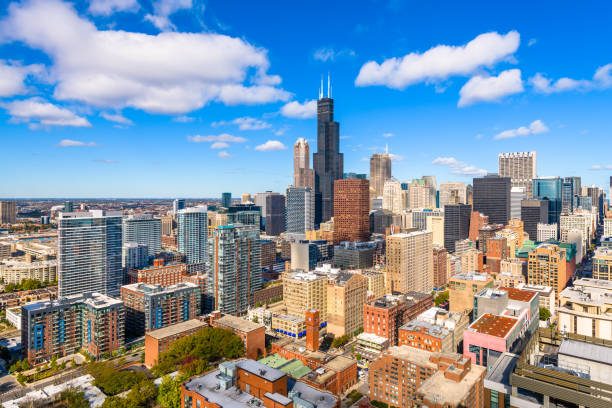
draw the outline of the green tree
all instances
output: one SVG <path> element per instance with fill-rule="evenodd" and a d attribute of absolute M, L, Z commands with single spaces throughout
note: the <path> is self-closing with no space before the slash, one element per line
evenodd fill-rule
<path fill-rule="evenodd" d="M 439 306 L 441 304 L 445 302 L 449 299 L 449 291 L 447 291 L 440 293 L 434 300 L 435 306 Z"/>
<path fill-rule="evenodd" d="M 539 319 L 542 321 L 547 321 L 549 320 L 551 316 L 551 312 L 546 308 L 544 307 L 540 307 L 539 312 Z"/>
<path fill-rule="evenodd" d="M 60 399 L 67 407 L 72 408 L 88 408 L 89 404 L 85 396 L 84 392 L 78 389 L 73 388 L 69 388 L 65 390 L 60 394 Z"/>
<path fill-rule="evenodd" d="M 253 320 L 251 320 L 255 323 L 259 323 L 259 320 L 257 316 L 254 316 Z"/>
<path fill-rule="evenodd" d="M 98 386 L 106 395 L 113 396 L 128 390 L 138 383 L 146 379 L 146 375 L 141 372 L 135 372 L 127 370 L 121 371 L 116 370 L 109 362 L 96 362 L 88 365 L 88 372 L 95 378 L 94 385 Z"/>
<path fill-rule="evenodd" d="M 167 375 L 163 377 L 158 392 L 157 400 L 158 404 L 165 408 L 180 408 L 180 395 L 182 379 L 178 377 L 174 379 Z"/>
<path fill-rule="evenodd" d="M 361 361 L 362 357 L 362 355 L 358 353 L 355 357 L 358 362 Z"/>

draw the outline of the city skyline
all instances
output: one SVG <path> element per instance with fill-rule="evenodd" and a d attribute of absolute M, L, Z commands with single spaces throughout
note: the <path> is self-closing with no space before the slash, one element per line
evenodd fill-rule
<path fill-rule="evenodd" d="M 454 181 L 468 184 L 485 171 L 497 172 L 498 153 L 538 151 L 538 176 L 581 176 L 584 184 L 608 187 L 612 164 L 603 148 L 612 129 L 605 102 L 610 96 L 612 59 L 600 51 L 612 29 L 605 24 L 609 11 L 606 6 L 552 8 L 545 4 L 532 5 L 532 16 L 526 19 L 517 8 L 502 13 L 484 2 L 474 15 L 459 4 L 449 4 L 440 10 L 433 5 L 393 1 L 382 5 L 368 2 L 357 7 L 319 2 L 275 8 L 243 3 L 244 12 L 234 14 L 231 6 L 193 1 L 189 7 L 166 10 L 133 0 L 130 8 L 103 8 L 101 2 L 31 1 L 15 2 L 0 9 L 0 129 L 5 154 L 0 169 L 12 176 L 0 183 L 1 198 L 47 197 L 118 198 L 217 197 L 225 190 L 235 196 L 269 190 L 283 192 L 293 179 L 292 147 L 299 137 L 307 140 L 314 154 L 316 139 L 316 102 L 321 80 L 330 74 L 336 119 L 341 124 L 340 147 L 346 172 L 368 173 L 370 156 L 388 146 L 393 158 L 393 176 L 402 181 L 434 174 L 439 183 Z M 164 49 L 164 55 L 151 51 L 142 62 L 128 57 L 138 39 L 146 42 L 152 50 Z M 541 18 L 554 19 L 559 24 L 541 26 Z M 570 33 L 562 28 L 577 23 L 580 29 Z M 132 183 L 115 182 L 129 173 Z M 327 30 L 312 29 L 311 22 L 316 21 Z M 73 50 L 80 52 L 77 62 L 69 56 Z M 224 72 L 207 68 L 212 64 L 225 68 Z M 53 16 L 37 25 L 39 15 Z M 60 26 L 68 36 L 54 35 Z M 181 51 L 187 47 L 204 57 Z M 447 68 L 443 60 L 452 61 L 455 68 Z M 218 43 L 223 43 L 223 52 L 215 53 Z M 580 50 L 580 59 L 568 56 Z M 153 66 L 164 67 L 159 70 L 140 69 Z"/>

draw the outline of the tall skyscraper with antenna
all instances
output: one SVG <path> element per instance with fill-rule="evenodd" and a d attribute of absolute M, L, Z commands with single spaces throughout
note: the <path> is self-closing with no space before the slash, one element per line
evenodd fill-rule
<path fill-rule="evenodd" d="M 308 187 L 314 190 L 314 172 L 310 167 L 310 149 L 307 140 L 303 138 L 299 138 L 294 145 L 294 180 L 293 187 Z"/>
<path fill-rule="evenodd" d="M 316 204 L 315 221 L 317 225 L 328 220 L 333 216 L 334 188 L 334 181 L 343 178 L 343 155 L 340 151 L 339 140 L 339 123 L 334 120 L 334 102 L 331 96 L 331 82 L 328 75 L 328 86 L 327 97 L 323 97 L 323 80 L 321 80 L 321 87 L 319 91 L 319 98 L 317 102 L 317 151 L 313 156 L 313 164 L 315 176 L 315 200 Z"/>

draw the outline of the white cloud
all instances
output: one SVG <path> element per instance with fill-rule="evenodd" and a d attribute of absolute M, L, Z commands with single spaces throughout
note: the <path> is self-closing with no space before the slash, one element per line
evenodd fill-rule
<path fill-rule="evenodd" d="M 0 38 L 5 42 L 21 42 L 48 55 L 52 62 L 51 71 L 56 83 L 53 97 L 58 100 L 79 101 L 96 107 L 119 110 L 125 107 L 131 107 L 149 112 L 179 115 L 199 109 L 211 102 L 219 102 L 230 105 L 267 103 L 288 100 L 291 94 L 270 84 L 279 84 L 280 77 L 267 75 L 269 64 L 267 50 L 251 45 L 242 39 L 207 32 L 195 33 L 164 32 L 154 35 L 115 30 L 100 30 L 91 22 L 79 16 L 71 5 L 57 0 L 31 0 L 21 4 L 13 3 L 9 8 L 8 14 L 0 23 Z"/>
<path fill-rule="evenodd" d="M 116 163 L 118 162 L 117 160 L 103 159 L 97 159 L 93 162 L 108 164 Z"/>
<path fill-rule="evenodd" d="M 608 170 L 612 169 L 612 165 L 608 164 L 610 165 L 600 166 L 602 165 L 592 165 L 589 170 L 597 171 L 602 170 Z"/>
<path fill-rule="evenodd" d="M 289 129 L 289 127 L 285 126 L 282 127 L 274 131 L 274 134 L 277 136 L 281 136 L 285 134 Z"/>
<path fill-rule="evenodd" d="M 536 44 L 537 43 L 537 39 L 533 38 L 529 40 L 527 45 L 529 46 L 527 47 L 530 47 Z"/>
<path fill-rule="evenodd" d="M 159 0 L 153 3 L 154 10 L 154 14 L 148 14 L 144 17 L 161 31 L 166 31 L 175 29 L 175 27 L 170 21 L 169 16 L 182 9 L 190 9 L 192 6 L 192 0 Z"/>
<path fill-rule="evenodd" d="M 130 126 L 134 124 L 131 120 L 118 113 L 114 114 L 103 112 L 99 115 L 101 116 L 105 119 L 109 121 L 125 125 Z"/>
<path fill-rule="evenodd" d="M 540 120 L 534 120 L 528 127 L 524 126 L 514 129 L 506 130 L 495 135 L 494 140 L 513 138 L 521 136 L 525 136 L 538 134 L 548 132 L 549 128 Z"/>
<path fill-rule="evenodd" d="M 524 90 L 521 77 L 521 71 L 518 69 L 512 69 L 501 72 L 498 76 L 484 76 L 478 75 L 471 78 L 460 90 L 460 98 L 458 102 L 458 106 L 463 107 L 471 105 L 478 102 L 491 102 L 498 101 L 505 96 L 523 92 Z"/>
<path fill-rule="evenodd" d="M 26 66 L 22 66 L 17 64 L 10 64 L 0 59 L 0 97 L 7 97 L 25 93 L 26 89 L 24 81 L 30 75 L 40 74 L 44 71 L 44 67 L 38 64 Z"/>
<path fill-rule="evenodd" d="M 217 127 L 230 124 L 238 125 L 240 130 L 260 130 L 272 127 L 272 125 L 264 121 L 255 118 L 249 117 L 241 117 L 228 121 L 220 121 L 212 122 L 210 126 Z"/>
<path fill-rule="evenodd" d="M 171 119 L 175 122 L 184 123 L 189 123 L 194 121 L 195 119 L 192 117 L 184 115 L 182 115 Z"/>
<path fill-rule="evenodd" d="M 476 166 L 470 165 L 464 162 L 459 161 L 452 157 L 437 157 L 431 164 L 436 165 L 448 166 L 451 170 L 451 174 L 463 175 L 474 176 L 482 176 L 487 174 L 486 170 L 477 168 Z"/>
<path fill-rule="evenodd" d="M 302 104 L 297 101 L 293 101 L 286 104 L 281 108 L 281 114 L 286 117 L 303 119 L 312 118 L 316 116 L 317 112 L 317 100 L 305 100 Z"/>
<path fill-rule="evenodd" d="M 89 10 L 91 14 L 95 15 L 99 15 L 108 16 L 116 12 L 134 12 L 139 9 L 139 5 L 137 0 L 91 0 Z"/>
<path fill-rule="evenodd" d="M 394 154 L 393 153 L 389 153 L 389 155 L 392 161 L 401 161 L 405 158 L 403 156 Z"/>
<path fill-rule="evenodd" d="M 263 144 L 259 145 L 255 147 L 255 150 L 262 151 L 275 151 L 286 150 L 287 148 L 282 142 L 275 140 L 269 140 Z"/>
<path fill-rule="evenodd" d="M 11 121 L 19 123 L 29 123 L 36 129 L 38 125 L 49 126 L 62 126 L 85 127 L 92 127 L 86 118 L 80 117 L 68 109 L 62 108 L 52 104 L 41 98 L 31 98 L 26 100 L 16 100 L 2 105 L 11 116 Z"/>
<path fill-rule="evenodd" d="M 228 158 L 233 157 L 226 151 L 220 151 L 217 156 L 220 158 Z"/>
<path fill-rule="evenodd" d="M 245 138 L 224 133 L 225 134 L 215 135 L 200 136 L 202 135 L 189 136 L 187 137 L 188 141 L 197 143 L 204 142 L 216 142 L 239 143 L 243 143 L 247 141 Z"/>
<path fill-rule="evenodd" d="M 354 83 L 358 86 L 381 85 L 396 89 L 403 89 L 410 85 L 421 82 L 436 82 L 455 75 L 468 76 L 481 67 L 490 67 L 501 61 L 510 59 L 519 46 L 521 36 L 515 31 L 511 31 L 502 36 L 496 32 L 483 33 L 464 45 L 458 46 L 438 45 L 421 54 L 414 52 L 401 57 L 387 59 L 380 64 L 374 61 L 369 61 L 362 66 Z"/>
<path fill-rule="evenodd" d="M 99 146 L 97 143 L 93 142 L 85 142 L 68 139 L 63 139 L 55 146 L 62 147 L 95 147 Z"/>
<path fill-rule="evenodd" d="M 322 62 L 333 61 L 339 58 L 349 57 L 355 57 L 356 55 L 355 51 L 347 48 L 339 50 L 336 50 L 332 47 L 322 47 L 318 49 L 313 53 L 313 58 Z"/>
<path fill-rule="evenodd" d="M 230 147 L 230 145 L 226 142 L 215 142 L 210 146 L 212 150 L 213 149 L 225 149 Z"/>
<path fill-rule="evenodd" d="M 612 63 L 599 67 L 596 71 L 591 80 L 582 79 L 578 80 L 566 77 L 563 77 L 556 80 L 552 80 L 539 73 L 530 78 L 529 82 L 534 88 L 538 92 L 546 94 L 556 93 L 574 90 L 583 91 L 602 89 L 604 89 L 612 87 Z"/>
<path fill-rule="evenodd" d="M 386 132 L 388 133 L 384 133 L 383 132 L 382 137 L 386 138 L 390 138 L 393 137 L 393 133 Z"/>

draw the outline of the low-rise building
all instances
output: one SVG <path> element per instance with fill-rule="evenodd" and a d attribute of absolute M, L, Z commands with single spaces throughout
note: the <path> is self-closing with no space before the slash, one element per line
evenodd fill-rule
<path fill-rule="evenodd" d="M 158 362 L 159 357 L 163 352 L 167 351 L 174 342 L 181 338 L 189 336 L 194 334 L 206 327 L 208 327 L 208 324 L 197 319 L 194 319 L 183 322 L 160 329 L 148 332 L 145 336 L 145 364 L 149 369 Z"/>
<path fill-rule="evenodd" d="M 463 332 L 469 323 L 469 317 L 461 313 L 449 312 L 441 308 L 433 307 L 419 315 L 406 324 L 399 328 L 399 338 L 398 345 L 404 345 L 413 347 L 432 352 L 457 352 L 463 337 Z"/>
<path fill-rule="evenodd" d="M 253 293 L 253 305 L 261 305 L 269 302 L 275 300 L 281 299 L 283 296 L 283 285 L 279 280 L 278 284 L 272 284 Z"/>
<path fill-rule="evenodd" d="M 12 283 L 19 284 L 26 279 L 35 280 L 43 282 L 57 282 L 57 259 L 36 261 L 27 257 L 18 259 L 14 258 L 0 261 L 0 279 L 6 284 Z"/>
<path fill-rule="evenodd" d="M 557 308 L 559 325 L 559 330 L 565 333 L 571 333 L 608 340 L 612 340 L 612 301 L 612 281 L 589 279 L 585 278 L 574 281 L 574 286 L 565 288 L 559 296 L 559 307 Z"/>
<path fill-rule="evenodd" d="M 19 307 L 28 303 L 37 301 L 52 300 L 57 299 L 57 286 L 50 286 L 42 289 L 26 290 L 0 294 L 0 310 L 4 310 L 10 308 Z"/>
<path fill-rule="evenodd" d="M 306 330 L 305 319 L 296 316 L 285 314 L 275 314 L 272 316 L 271 329 L 280 336 L 284 336 L 289 337 L 300 339 L 306 336 Z"/>
<path fill-rule="evenodd" d="M 494 280 L 491 275 L 483 273 L 472 272 L 470 273 L 461 273 L 451 276 L 449 290 L 449 311 L 463 313 L 467 315 L 471 314 L 474 304 L 474 295 L 485 288 L 492 288 L 494 285 Z"/>
<path fill-rule="evenodd" d="M 186 264 L 182 263 L 165 264 L 163 258 L 155 259 L 153 266 L 150 266 L 139 269 L 128 269 L 127 278 L 128 284 L 139 283 L 156 284 L 165 287 L 177 284 L 184 281 L 183 280 L 187 272 L 187 268 Z"/>
<path fill-rule="evenodd" d="M 542 286 L 527 284 L 526 283 L 518 285 L 517 289 L 523 290 L 537 292 L 539 296 L 540 307 L 545 308 L 549 310 L 552 316 L 556 316 L 556 299 L 554 291 L 551 286 Z"/>
<path fill-rule="evenodd" d="M 21 308 L 17 307 L 14 308 L 6 309 L 6 320 L 16 328 L 16 329 L 21 330 L 22 326 L 21 312 Z"/>
<path fill-rule="evenodd" d="M 485 368 L 472 365 L 471 360 L 456 353 L 436 353 L 406 346 L 391 347 L 369 366 L 369 398 L 396 407 L 443 407 L 448 408 L 465 407 L 484 408 L 484 379 L 486 372 Z"/>
<path fill-rule="evenodd" d="M 265 325 L 257 323 L 238 317 L 226 314 L 215 311 L 208 315 L 204 320 L 208 322 L 213 327 L 218 327 L 230 330 L 236 335 L 241 338 L 245 346 L 245 351 L 247 358 L 257 359 L 265 353 Z"/>

